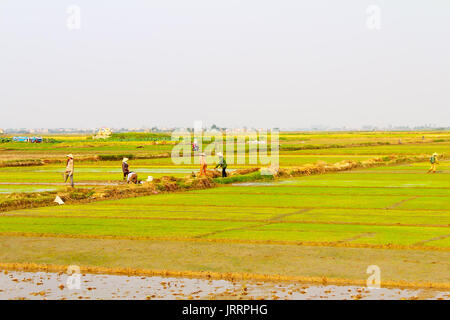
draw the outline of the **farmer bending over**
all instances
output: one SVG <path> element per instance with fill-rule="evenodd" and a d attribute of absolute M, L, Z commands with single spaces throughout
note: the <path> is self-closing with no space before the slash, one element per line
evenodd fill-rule
<path fill-rule="evenodd" d="M 127 183 L 132 183 L 137 184 L 138 182 L 138 178 L 137 173 L 133 172 L 130 172 L 128 175 L 127 179 Z"/>

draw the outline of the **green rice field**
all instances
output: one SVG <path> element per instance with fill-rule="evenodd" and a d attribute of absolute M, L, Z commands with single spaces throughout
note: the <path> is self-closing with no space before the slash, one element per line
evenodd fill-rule
<path fill-rule="evenodd" d="M 235 240 L 254 240 L 308 242 L 332 242 L 389 245 L 416 245 L 445 247 L 450 245 L 450 210 L 448 206 L 450 195 L 450 187 L 447 176 L 449 166 L 447 162 L 441 175 L 426 175 L 427 164 L 396 167 L 397 173 L 387 173 L 377 168 L 343 173 L 304 177 L 282 181 L 278 183 L 246 186 L 234 185 L 212 189 L 99 202 L 90 204 L 40 208 L 14 211 L 3 217 L 0 232 L 50 233 L 59 234 L 140 237 L 158 238 L 163 237 Z M 409 173 L 413 168 L 421 173 Z"/>
<path fill-rule="evenodd" d="M 186 271 L 237 272 L 291 276 L 315 276 L 350 279 L 365 279 L 366 266 L 376 264 L 382 268 L 385 279 L 397 281 L 450 283 L 450 174 L 450 162 L 442 157 L 435 174 L 427 174 L 430 164 L 422 161 L 306 176 L 278 178 L 271 181 L 226 184 L 206 189 L 172 192 L 128 198 L 0 211 L 0 262 L 101 266 Z M 199 170 L 198 164 L 174 164 L 170 158 L 145 158 L 153 153 L 170 152 L 172 145 L 159 145 L 145 141 L 94 141 L 78 138 L 55 137 L 61 142 L 47 145 L 8 144 L 0 145 L 0 162 L 33 159 L 63 159 L 67 152 L 75 153 L 75 189 L 123 184 L 120 156 L 130 154 L 142 157 L 129 160 L 130 169 L 138 173 L 139 178 L 170 176 L 181 178 Z M 331 164 L 345 160 L 361 161 L 392 155 L 428 155 L 434 152 L 447 156 L 450 150 L 450 134 L 446 132 L 401 132 L 395 133 L 284 133 L 280 135 L 280 167 L 285 168 L 325 162 Z M 49 163 L 42 165 L 16 166 L 0 166 L 0 202 L 25 193 L 30 195 L 47 192 L 57 192 L 68 189 L 61 179 L 65 163 Z M 116 160 L 89 160 L 77 161 L 77 157 L 102 154 L 115 156 Z M 228 170 L 260 166 L 262 164 L 234 163 L 230 157 Z M 214 167 L 217 159 L 213 156 L 208 158 L 208 168 Z"/>

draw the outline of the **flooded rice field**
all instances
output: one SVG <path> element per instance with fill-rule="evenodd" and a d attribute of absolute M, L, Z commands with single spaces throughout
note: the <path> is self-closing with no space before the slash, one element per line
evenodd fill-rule
<path fill-rule="evenodd" d="M 53 191 L 58 190 L 56 189 L 58 188 L 54 187 L 35 185 L 28 186 L 24 185 L 13 185 L 10 184 L 6 185 L 0 185 L 0 194 L 21 193 L 42 192 Z"/>
<path fill-rule="evenodd" d="M 77 299 L 162 299 L 166 300 L 185 299 L 280 299 L 306 300 L 327 299 L 353 300 L 366 299 L 432 299 L 445 300 L 450 299 L 450 292 L 419 289 L 366 288 L 353 286 L 313 285 L 290 283 L 257 282 L 245 281 L 210 280 L 183 278 L 146 277 L 136 276 L 84 274 L 75 274 L 71 276 L 64 273 L 1 271 L 0 276 L 0 299 Z"/>

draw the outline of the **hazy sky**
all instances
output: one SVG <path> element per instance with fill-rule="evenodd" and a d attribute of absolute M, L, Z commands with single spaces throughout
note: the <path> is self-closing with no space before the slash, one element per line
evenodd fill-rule
<path fill-rule="evenodd" d="M 421 0 L 340 0 L 271 0 L 164 0 L 71 0 L 0 0 L 0 128 L 25 127 L 78 127 L 193 126 L 195 120 L 220 126 L 303 127 L 320 124 L 337 126 L 380 125 L 415 125 L 429 123 L 450 126 L 450 2 L 446 0 L 425 1 Z M 67 7 L 74 4 L 81 9 L 81 29 L 72 31 L 67 26 Z M 371 30 L 366 26 L 368 5 L 376 5 L 380 8 L 381 30 Z"/>

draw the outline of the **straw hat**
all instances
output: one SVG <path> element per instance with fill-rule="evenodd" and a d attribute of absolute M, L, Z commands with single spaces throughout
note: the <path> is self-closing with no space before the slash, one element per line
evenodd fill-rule
<path fill-rule="evenodd" d="M 73 155 L 72 154 L 68 154 L 67 157 L 72 158 L 73 158 Z"/>
<path fill-rule="evenodd" d="M 123 158 L 123 162 L 126 162 L 130 159 L 127 158 Z"/>
<path fill-rule="evenodd" d="M 204 153 L 199 154 L 202 156 L 206 156 L 206 154 Z"/>
<path fill-rule="evenodd" d="M 437 156 L 439 155 L 435 152 L 434 154 L 433 152 L 433 156 Z"/>
<path fill-rule="evenodd" d="M 217 156 L 222 157 L 223 157 L 223 156 L 222 152 L 218 152 L 217 155 Z"/>

